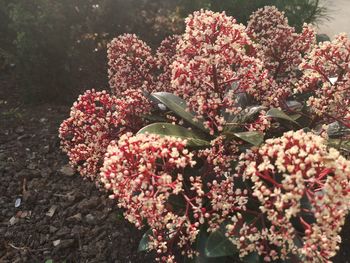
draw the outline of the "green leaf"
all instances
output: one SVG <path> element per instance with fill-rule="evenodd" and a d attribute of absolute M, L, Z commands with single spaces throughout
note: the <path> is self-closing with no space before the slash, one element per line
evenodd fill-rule
<path fill-rule="evenodd" d="M 49 259 L 44 262 L 46 263 L 53 263 L 53 260 L 51 259 Z"/>
<path fill-rule="evenodd" d="M 187 145 L 190 146 L 210 146 L 210 142 L 194 131 L 185 128 L 178 125 L 176 125 L 168 123 L 153 123 L 139 130 L 137 134 L 146 134 L 144 133 L 156 134 L 162 136 L 169 136 L 184 139 L 188 140 L 187 141 Z"/>
<path fill-rule="evenodd" d="M 333 138 L 337 138 L 345 136 L 350 135 L 350 129 L 346 127 L 343 126 L 343 125 L 336 121 L 337 122 L 330 123 L 328 127 L 327 132 L 329 136 L 329 137 Z"/>
<path fill-rule="evenodd" d="M 235 115 L 227 115 L 229 116 L 224 119 L 227 121 L 224 128 L 224 132 L 227 131 L 232 131 L 238 128 L 240 128 L 243 126 L 240 124 L 244 124 L 251 121 L 255 119 L 259 112 L 265 109 L 266 109 L 266 107 L 256 105 L 258 106 L 251 106 L 246 108 L 239 113 Z"/>
<path fill-rule="evenodd" d="M 208 132 L 208 131 L 200 120 L 195 120 L 196 118 L 194 114 L 188 111 L 186 101 L 175 95 L 171 93 L 165 92 L 159 92 L 155 93 L 152 93 L 151 96 L 152 96 L 162 103 L 172 111 L 186 121 L 196 127 L 206 132 Z"/>
<path fill-rule="evenodd" d="M 290 118 L 294 120 L 295 121 L 301 117 L 303 115 L 299 114 L 294 114 L 290 115 Z"/>
<path fill-rule="evenodd" d="M 206 251 L 205 253 L 206 247 L 205 249 L 208 238 L 208 234 L 205 229 L 201 229 L 197 236 L 196 243 L 196 249 L 199 254 L 198 256 L 192 259 L 185 257 L 184 263 L 219 263 L 232 262 L 229 260 L 227 260 L 227 257 L 211 258 L 206 256 Z"/>
<path fill-rule="evenodd" d="M 328 146 L 332 147 L 341 151 L 346 151 L 344 152 L 350 153 L 350 140 L 338 139 L 329 139 L 328 142 Z"/>
<path fill-rule="evenodd" d="M 148 249 L 149 238 L 152 234 L 152 229 L 149 229 L 149 230 L 145 232 L 140 241 L 138 248 L 138 252 L 147 251 Z"/>
<path fill-rule="evenodd" d="M 287 106 L 289 110 L 296 111 L 301 111 L 303 107 L 303 103 L 302 105 L 299 101 L 293 100 L 289 100 L 291 101 L 286 101 L 286 106 Z"/>
<path fill-rule="evenodd" d="M 294 119 L 294 118 L 298 118 L 301 116 L 295 116 L 291 117 L 287 115 L 287 114 L 280 110 L 276 108 L 272 108 L 267 112 L 266 116 L 269 117 L 282 119 L 287 120 L 300 126 Z"/>
<path fill-rule="evenodd" d="M 243 140 L 256 146 L 258 146 L 263 143 L 264 139 L 264 133 L 256 131 L 248 131 L 250 132 L 245 132 L 233 133 L 234 135 L 242 140 Z"/>
<path fill-rule="evenodd" d="M 216 230 L 216 231 L 211 233 L 208 238 L 206 243 L 205 250 L 205 255 L 208 257 L 213 258 L 231 256 L 239 252 L 238 251 L 237 249 L 233 244 L 225 235 L 225 226 L 221 226 L 220 229 Z"/>

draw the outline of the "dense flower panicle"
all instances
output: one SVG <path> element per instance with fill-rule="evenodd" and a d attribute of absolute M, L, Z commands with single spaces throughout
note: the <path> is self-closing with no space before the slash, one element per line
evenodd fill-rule
<path fill-rule="evenodd" d="M 123 92 L 128 89 L 141 89 L 148 92 L 159 91 L 173 91 L 171 85 L 171 67 L 170 67 L 174 60 L 176 52 L 176 47 L 181 37 L 176 35 L 169 37 L 162 41 L 155 54 L 153 55 L 150 47 L 145 43 L 137 38 L 137 36 L 132 34 L 124 34 L 112 40 L 108 47 L 109 71 L 109 81 L 112 91 L 117 95 L 122 95 Z"/>
<path fill-rule="evenodd" d="M 241 188 L 236 186 L 234 182 L 234 177 L 230 176 L 222 176 L 219 181 L 215 180 L 207 184 L 210 189 L 210 191 L 208 196 L 210 200 L 211 210 L 207 212 L 210 216 L 208 218 L 208 232 L 214 231 L 220 228 L 223 223 L 229 221 L 233 214 L 234 216 L 239 211 L 245 211 L 248 200 L 248 193 L 247 189 L 242 190 Z"/>
<path fill-rule="evenodd" d="M 321 116 L 330 115 L 333 117 L 343 119 L 346 115 L 350 114 L 349 107 L 343 107 L 346 105 L 350 105 L 350 41 L 346 34 L 340 34 L 331 42 L 324 42 L 312 50 L 312 52 L 308 55 L 300 66 L 300 68 L 305 73 L 296 90 L 298 92 L 312 91 L 314 94 L 308 101 L 309 106 L 313 109 L 315 113 Z"/>
<path fill-rule="evenodd" d="M 220 178 L 225 174 L 229 173 L 231 170 L 232 162 L 238 160 L 238 154 L 239 150 L 237 144 L 234 142 L 227 143 L 224 138 L 225 137 L 221 136 L 211 141 L 211 147 L 203 150 L 198 150 L 198 157 L 202 158 L 205 162 L 206 170 L 208 174 L 213 174 L 215 177 Z"/>
<path fill-rule="evenodd" d="M 276 82 L 270 88 L 269 92 L 265 95 L 275 97 L 271 101 L 274 105 L 278 104 L 280 100 L 285 100 L 288 96 L 292 95 L 292 84 L 298 80 L 297 71 L 298 67 L 302 60 L 304 55 L 308 53 L 315 44 L 315 30 L 310 26 L 305 24 L 301 33 L 296 33 L 294 28 L 288 25 L 288 21 L 283 12 L 274 7 L 267 6 L 258 10 L 252 14 L 248 23 L 247 30 L 249 37 L 256 41 L 257 56 L 263 63 L 264 67 L 269 71 L 269 76 Z"/>
<path fill-rule="evenodd" d="M 114 96 L 109 95 L 106 91 L 98 92 L 92 90 L 86 92 L 78 98 L 71 109 L 70 117 L 62 123 L 59 129 L 59 135 L 61 139 L 61 148 L 69 155 L 71 165 L 75 166 L 81 175 L 92 178 L 96 177 L 101 166 L 103 156 L 111 140 L 118 138 L 122 132 L 130 131 L 135 132 L 144 125 L 141 115 L 150 111 L 150 106 L 148 101 L 138 91 L 127 91 L 127 96 L 123 99 L 118 99 Z"/>
<path fill-rule="evenodd" d="M 151 48 L 134 34 L 124 34 L 112 40 L 108 46 L 109 83 L 113 93 L 119 95 L 124 91 L 128 89 L 139 89 L 141 88 L 147 91 L 153 91 L 155 83 L 153 72 L 156 70 L 156 63 L 152 53 Z"/>
<path fill-rule="evenodd" d="M 171 82 L 171 78 L 172 74 L 171 66 L 175 59 L 177 50 L 176 48 L 182 36 L 177 35 L 173 35 L 163 40 L 157 50 L 155 55 L 157 68 L 158 69 L 157 84 L 156 90 L 161 91 L 165 91 L 172 92 Z M 173 91 L 176 92 L 176 90 Z"/>
<path fill-rule="evenodd" d="M 76 167 L 80 174 L 87 177 L 94 178 L 98 172 L 101 165 L 100 162 L 110 141 L 116 134 L 118 129 L 112 121 L 114 110 L 117 100 L 114 96 L 110 96 L 106 91 L 98 92 L 92 90 L 87 92 L 80 96 L 71 109 L 70 117 L 62 123 L 59 129 L 59 134 L 61 141 L 61 148 L 69 155 L 71 165 Z"/>
<path fill-rule="evenodd" d="M 265 132 L 269 130 L 272 126 L 272 118 L 267 116 L 267 112 L 264 110 L 262 110 L 259 114 L 257 119 L 252 123 L 250 123 L 246 125 L 248 130 L 251 131 L 256 131 Z"/>
<path fill-rule="evenodd" d="M 200 116 L 206 117 L 206 126 L 212 130 L 216 129 L 220 130 L 224 121 L 220 116 L 220 110 L 224 109 L 229 112 L 235 112 L 235 101 L 234 96 L 227 96 L 232 83 L 241 79 L 244 83 L 244 76 L 255 74 L 256 61 L 251 61 L 247 50 L 254 48 L 249 38 L 245 32 L 244 26 L 236 23 L 235 19 L 222 13 L 201 10 L 191 15 L 185 20 L 186 24 L 186 30 L 177 47 L 178 50 L 177 57 L 172 66 L 172 85 L 175 90 L 189 102 L 189 107 L 193 110 Z M 256 85 L 255 78 L 250 84 Z M 250 82 L 246 81 L 246 86 Z M 240 69 L 242 65 L 244 69 Z"/>
<path fill-rule="evenodd" d="M 113 114 L 113 121 L 117 127 L 123 128 L 125 132 L 129 131 L 135 133 L 144 126 L 145 123 L 143 117 L 144 116 L 151 113 L 152 106 L 149 100 L 144 96 L 140 90 L 128 89 L 121 93 L 121 94 L 115 105 L 115 111 Z"/>
<path fill-rule="evenodd" d="M 112 142 L 107 151 L 101 175 L 101 182 L 105 185 L 106 189 L 110 189 L 113 193 L 112 197 L 117 199 L 119 206 L 126 209 L 125 215 L 128 220 L 141 229 L 144 219 L 155 232 L 156 236 L 150 246 L 160 254 L 171 253 L 171 246 L 184 247 L 184 251 L 189 250 L 185 247 L 195 241 L 199 225 L 192 222 L 189 216 L 190 211 L 196 214 L 201 211 L 201 199 L 186 197 L 182 182 L 189 179 L 184 177 L 184 169 L 195 165 L 193 154 L 186 149 L 186 141 L 170 137 L 160 137 L 156 135 L 141 134 L 134 136 L 128 133 L 121 137 L 118 142 Z M 179 198 L 187 203 L 184 210 L 176 213 L 170 198 Z M 191 186 L 191 191 L 201 196 L 201 181 L 197 178 L 190 178 Z M 194 218 L 203 217 L 201 213 Z M 174 243 L 175 238 L 178 244 Z"/>
<path fill-rule="evenodd" d="M 254 149 L 242 155 L 237 171 L 244 179 L 253 182 L 253 195 L 260 203 L 261 219 L 263 223 L 259 230 L 258 224 L 245 224 L 240 231 L 240 238 L 233 241 L 239 247 L 241 256 L 254 250 L 272 260 L 283 259 L 289 256 L 299 254 L 307 262 L 326 262 L 335 255 L 340 241 L 339 234 L 341 227 L 350 208 L 350 162 L 345 159 L 334 149 L 327 149 L 323 138 L 310 133 L 306 133 L 301 130 L 296 132 L 290 131 L 279 138 L 267 140 L 265 144 L 258 149 Z M 235 224 L 228 226 L 230 231 L 235 230 Z M 276 245 L 281 251 L 281 255 L 276 252 Z M 302 246 L 297 244 L 302 240 Z M 271 225 L 267 230 L 266 225 Z"/>
<path fill-rule="evenodd" d="M 133 136 L 130 132 L 121 137 L 119 141 L 111 144 L 108 148 L 105 158 L 104 166 L 101 175 L 101 180 L 105 185 L 107 189 L 111 189 L 114 195 L 118 200 L 119 205 L 127 209 L 126 214 L 127 218 L 141 228 L 143 219 L 147 218 L 151 225 L 158 224 L 157 213 L 160 217 L 166 211 L 165 202 L 171 193 L 178 194 L 182 189 L 183 169 L 188 166 L 192 166 L 196 163 L 192 160 L 192 154 L 185 149 L 186 141 L 179 140 L 174 138 L 164 138 L 154 135 L 141 135 Z"/>

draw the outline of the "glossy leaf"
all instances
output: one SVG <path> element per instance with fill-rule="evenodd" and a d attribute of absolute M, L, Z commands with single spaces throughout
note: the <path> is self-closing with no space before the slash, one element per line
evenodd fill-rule
<path fill-rule="evenodd" d="M 244 124 L 253 120 L 254 120 L 260 111 L 261 111 L 267 108 L 263 106 L 252 106 L 246 108 L 236 115 L 231 115 L 224 119 L 228 122 L 227 123 L 224 128 L 224 131 L 232 131 L 238 128 L 242 127 L 241 124 Z"/>
<path fill-rule="evenodd" d="M 329 125 L 327 131 L 328 136 L 333 138 L 336 137 L 341 137 L 350 134 L 350 129 L 345 127 L 338 122 L 337 121 L 330 124 Z"/>
<path fill-rule="evenodd" d="M 234 133 L 234 137 L 235 136 L 247 142 L 256 146 L 258 146 L 263 143 L 264 139 L 264 133 L 256 131 L 251 131 L 247 132 L 244 132 Z"/>
<path fill-rule="evenodd" d="M 218 257 L 232 256 L 236 253 L 238 252 L 237 249 L 232 243 L 225 235 L 223 231 L 220 229 L 210 234 L 207 241 L 205 249 L 205 253 L 207 257 L 215 258 Z"/>
<path fill-rule="evenodd" d="M 208 146 L 211 144 L 207 140 L 200 135 L 194 131 L 185 128 L 178 125 L 176 125 L 168 123 L 153 123 L 141 129 L 137 134 L 142 134 L 146 133 L 155 134 L 162 136 L 169 136 L 184 139 L 188 140 L 187 141 L 187 145 L 190 146 Z"/>
<path fill-rule="evenodd" d="M 289 101 L 286 101 L 286 104 L 288 108 L 289 109 L 293 111 L 301 111 L 303 107 L 303 106 L 300 102 L 293 100 Z"/>
<path fill-rule="evenodd" d="M 343 151 L 349 153 L 350 153 L 350 140 L 336 139 L 329 139 L 328 142 L 328 146 L 332 147 L 341 151 Z"/>
<path fill-rule="evenodd" d="M 207 242 L 208 238 L 208 234 L 206 230 L 205 229 L 201 229 L 197 236 L 196 243 L 196 250 L 199 254 L 198 256 L 192 259 L 188 258 L 185 258 L 184 262 L 187 263 L 222 263 L 231 262 L 231 260 L 226 260 L 229 258 L 225 257 L 214 258 L 208 257 L 206 256 L 205 249 Z"/>
<path fill-rule="evenodd" d="M 208 131 L 200 120 L 196 120 L 196 115 L 195 117 L 194 113 L 188 111 L 186 101 L 179 97 L 171 93 L 165 92 L 158 92 L 156 93 L 152 93 L 151 96 L 152 96 L 167 107 L 168 108 L 183 119 L 194 126 L 202 130 L 207 132 Z"/>
<path fill-rule="evenodd" d="M 289 116 L 281 110 L 276 108 L 272 108 L 267 112 L 266 116 L 269 117 L 281 119 L 287 120 L 296 124 L 299 126 L 299 125 L 293 118 Z M 300 117 L 299 115 L 298 117 Z"/>
<path fill-rule="evenodd" d="M 148 249 L 149 238 L 152 234 L 152 229 L 150 229 L 144 233 L 141 240 L 140 241 L 138 248 L 138 252 L 147 251 Z"/>

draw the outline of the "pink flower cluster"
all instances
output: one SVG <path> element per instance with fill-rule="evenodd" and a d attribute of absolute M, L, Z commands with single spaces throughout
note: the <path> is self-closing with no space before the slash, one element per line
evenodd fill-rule
<path fill-rule="evenodd" d="M 222 180 L 223 176 L 218 176 L 219 183 L 215 180 L 207 185 L 207 191 L 203 181 L 206 177 L 215 176 L 212 169 L 208 169 L 206 175 L 190 176 L 184 171 L 191 169 L 196 165 L 195 152 L 190 152 L 186 147 L 186 141 L 172 137 L 160 137 L 156 135 L 142 134 L 134 136 L 129 132 L 121 137 L 118 142 L 113 141 L 108 148 L 101 174 L 101 182 L 113 192 L 110 198 L 117 198 L 118 206 L 125 209 L 125 217 L 141 229 L 145 221 L 152 230 L 149 243 L 150 249 L 156 250 L 162 262 L 174 258 L 172 254 L 178 246 L 182 252 L 191 258 L 197 254 L 192 245 L 196 240 L 200 227 L 210 219 L 210 224 L 213 230 L 235 209 L 243 209 L 246 201 L 245 194 L 239 189 L 234 191 L 231 178 Z M 227 198 L 225 199 L 219 194 L 221 190 L 225 190 Z M 205 206 L 204 201 L 209 198 L 212 206 Z"/>
<path fill-rule="evenodd" d="M 170 79 L 171 73 L 170 66 L 174 59 L 177 43 L 180 37 L 176 36 L 169 37 L 162 42 L 157 50 L 155 55 L 152 54 L 151 48 L 134 34 L 124 34 L 112 40 L 108 47 L 109 83 L 113 93 L 117 95 L 128 89 L 141 89 L 148 92 L 170 90 Z"/>
<path fill-rule="evenodd" d="M 230 113 L 234 113 L 238 111 L 234 94 L 237 90 L 231 90 L 232 83 L 241 80 L 240 89 L 249 90 L 257 87 L 265 76 L 260 73 L 260 62 L 249 56 L 249 49 L 254 49 L 253 45 L 246 33 L 243 25 L 237 24 L 235 19 L 224 14 L 201 10 L 191 15 L 185 20 L 186 26 L 185 33 L 179 43 L 177 49 L 177 54 L 176 59 L 172 65 L 172 85 L 179 95 L 180 95 L 188 101 L 190 109 L 194 111 L 206 120 L 205 124 L 214 134 L 214 131 L 221 131 L 224 123 L 224 119 L 221 115 L 221 111 L 225 111 Z"/>
<path fill-rule="evenodd" d="M 305 73 L 297 88 L 298 93 L 308 91 L 314 92 L 313 96 L 308 99 L 308 104 L 317 115 L 332 118 L 336 118 L 345 121 L 345 125 L 350 127 L 350 123 L 347 117 L 350 113 L 350 39 L 344 34 L 340 34 L 331 42 L 324 42 L 310 52 L 305 59 L 300 65 L 300 69 Z"/>
<path fill-rule="evenodd" d="M 108 46 L 109 74 L 109 83 L 113 93 L 117 95 L 128 89 L 138 89 L 142 88 L 148 91 L 152 90 L 152 87 L 154 80 L 152 73 L 155 67 L 155 62 L 152 56 L 150 47 L 146 43 L 139 39 L 133 34 L 124 34 L 112 40 Z"/>
<path fill-rule="evenodd" d="M 326 262 L 335 255 L 340 241 L 339 233 L 350 208 L 350 162 L 344 158 L 334 149 L 327 149 L 324 139 L 316 135 L 300 130 L 296 132 L 290 131 L 279 138 L 267 140 L 265 144 L 259 148 L 246 152 L 240 157 L 241 161 L 237 169 L 239 175 L 245 180 L 253 183 L 252 195 L 260 204 L 259 208 L 261 213 L 255 215 L 255 219 L 250 223 L 240 224 L 241 220 L 240 216 L 233 217 L 233 224 L 229 225 L 228 229 L 232 236 L 232 241 L 239 247 L 241 256 L 244 256 L 250 252 L 255 251 L 264 256 L 264 260 L 268 262 L 279 259 L 284 259 L 298 255 L 303 262 Z M 282 252 L 277 253 L 276 247 Z"/>
<path fill-rule="evenodd" d="M 150 110 L 151 106 L 144 96 L 136 91 L 129 90 L 125 92 L 126 96 L 122 99 L 118 99 L 114 96 L 109 95 L 106 91 L 98 92 L 94 90 L 88 91 L 80 96 L 71 109 L 70 117 L 63 122 L 59 129 L 59 136 L 61 140 L 61 147 L 63 151 L 67 153 L 72 166 L 77 168 L 78 172 L 84 177 L 95 178 L 103 162 L 103 158 L 110 141 L 117 138 L 123 133 L 127 131 L 136 132 L 143 126 L 142 114 L 147 114 Z"/>
<path fill-rule="evenodd" d="M 113 40 L 108 47 L 109 78 L 112 94 L 91 90 L 80 96 L 71 109 L 70 117 L 62 123 L 59 130 L 62 148 L 81 175 L 101 182 L 124 211 L 125 217 L 139 228 L 149 225 L 150 229 L 148 249 L 157 251 L 157 260 L 164 262 L 176 262 L 179 252 L 190 258 L 197 256 L 196 243 L 203 231 L 210 233 L 224 229 L 226 235 L 238 249 L 241 257 L 256 252 L 267 262 L 290 258 L 305 262 L 328 262 L 338 249 L 340 229 L 350 208 L 350 162 L 340 155 L 338 151 L 326 146 L 326 128 L 321 137 L 301 130 L 282 133 L 293 125 L 280 110 L 273 117 L 267 113 L 273 107 L 286 107 L 288 98 L 308 92 L 312 96 L 301 102 L 300 116 L 311 121 L 307 128 L 315 128 L 317 124 L 336 120 L 350 128 L 350 40 L 344 35 L 340 35 L 332 42 L 315 45 L 315 31 L 306 25 L 301 33 L 296 33 L 282 13 L 273 7 L 264 7 L 252 15 L 247 28 L 225 14 L 202 10 L 195 12 L 186 19 L 186 30 L 183 35 L 166 38 L 155 52 L 145 43 L 132 34 L 125 34 Z M 187 102 L 187 115 L 178 104 L 178 111 L 158 111 L 146 97 L 154 91 L 172 92 Z M 137 132 L 151 122 L 153 116 L 177 125 L 173 136 Z M 188 133 L 198 135 L 203 145 L 191 145 Z M 194 119 L 204 125 L 190 128 L 189 112 L 194 113 Z M 268 139 L 263 146 L 250 148 L 250 143 L 260 141 L 263 136 Z M 246 105 L 240 101 L 242 93 L 246 98 Z M 238 133 L 248 136 L 246 142 Z"/>
<path fill-rule="evenodd" d="M 248 23 L 247 30 L 249 37 L 257 42 L 257 56 L 263 64 L 264 68 L 268 70 L 271 83 L 269 88 L 265 94 L 261 94 L 262 100 L 269 105 L 282 106 L 281 102 L 293 94 L 293 85 L 298 79 L 297 69 L 299 65 L 302 61 L 303 57 L 312 49 L 315 44 L 315 30 L 309 25 L 304 25 L 303 30 L 300 34 L 296 33 L 294 28 L 288 25 L 288 21 L 283 12 L 281 12 L 275 7 L 267 6 L 258 10 L 252 14 Z"/>

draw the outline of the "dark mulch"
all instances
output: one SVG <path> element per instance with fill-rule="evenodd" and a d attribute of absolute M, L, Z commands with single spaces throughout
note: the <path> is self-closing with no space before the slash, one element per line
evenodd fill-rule
<path fill-rule="evenodd" d="M 77 175 L 67 175 L 60 171 L 67 163 L 67 158 L 59 149 L 59 141 L 57 137 L 57 132 L 60 122 L 69 115 L 69 107 L 63 107 L 44 105 L 33 107 L 23 107 L 15 108 L 19 105 L 12 97 L 8 99 L 8 93 L 4 93 L 6 82 L 0 80 L 0 262 L 44 262 L 50 258 L 55 262 L 132 262 L 154 262 L 153 258 L 149 255 L 137 253 L 137 247 L 142 233 L 124 220 L 121 212 L 112 201 L 107 198 L 107 194 L 101 191 L 90 181 L 85 181 Z M 334 262 L 345 263 L 350 261 L 350 219 L 342 231 L 343 242 L 341 249 Z M 7 92 L 11 92 L 11 87 L 6 87 Z M 9 100 L 7 104 L 2 103 L 4 99 Z"/>
<path fill-rule="evenodd" d="M 69 115 L 69 107 L 61 107 L 44 105 L 26 108 L 22 107 L 17 108 L 18 104 L 11 97 L 5 105 L 3 99 L 8 94 L 3 94 L 5 82 L 0 80 L 0 262 L 44 262 L 50 258 L 55 262 L 122 262 L 153 262 L 152 257 L 136 252 L 142 233 L 123 219 L 122 213 L 111 200 L 90 181 L 85 181 L 77 175 L 66 175 L 60 171 L 68 162 L 66 156 L 60 152 L 57 135 L 59 123 Z M 16 200 L 21 202 L 15 207 Z"/>

